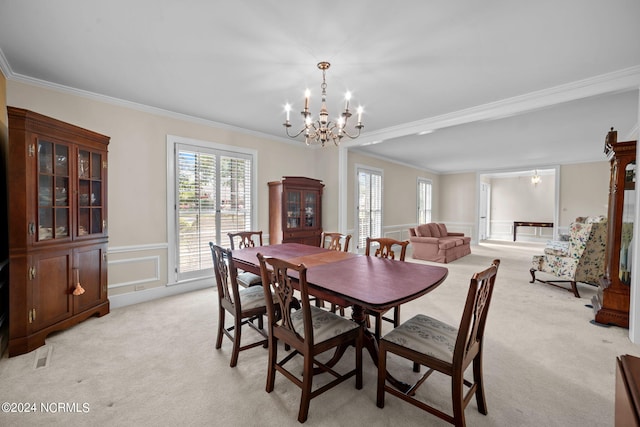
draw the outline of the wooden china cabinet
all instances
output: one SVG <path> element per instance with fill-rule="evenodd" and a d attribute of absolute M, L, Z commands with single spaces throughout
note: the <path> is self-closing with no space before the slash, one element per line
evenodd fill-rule
<path fill-rule="evenodd" d="M 592 299 L 595 315 L 595 321 L 602 324 L 609 324 L 629 328 L 630 293 L 634 220 L 635 216 L 636 156 L 636 141 L 617 142 L 617 133 L 612 127 L 605 140 L 605 153 L 611 165 L 608 212 L 608 224 L 605 260 L 605 276 L 600 280 L 598 292 Z"/>
<path fill-rule="evenodd" d="M 8 107 L 9 131 L 8 169 L 9 225 L 9 357 L 26 353 L 44 344 L 46 336 L 55 331 L 67 328 L 94 315 L 102 316 L 109 312 L 109 302 L 107 298 L 107 152 L 109 137 L 23 109 Z"/>
<path fill-rule="evenodd" d="M 321 202 L 324 184 L 320 180 L 303 177 L 283 177 L 282 181 L 269 182 L 269 232 L 270 244 L 283 243 L 300 243 L 319 247 L 322 228 Z"/>

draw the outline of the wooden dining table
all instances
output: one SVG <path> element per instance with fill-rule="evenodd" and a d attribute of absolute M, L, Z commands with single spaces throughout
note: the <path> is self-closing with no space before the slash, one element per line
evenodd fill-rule
<path fill-rule="evenodd" d="M 362 255 L 349 252 L 333 251 L 318 247 L 294 243 L 279 244 L 233 250 L 232 254 L 237 268 L 257 274 L 261 274 L 257 254 L 283 259 L 296 264 L 304 263 L 307 268 L 307 278 L 309 293 L 323 300 L 343 306 L 352 306 L 352 319 L 364 328 L 364 345 L 377 367 L 378 360 L 378 344 L 373 333 L 366 327 L 366 311 L 384 311 L 415 299 L 433 290 L 445 280 L 448 274 L 448 268 Z M 391 381 L 398 389 L 405 389 L 409 386 L 391 377 Z M 347 348 L 337 351 L 329 363 L 336 363 Z"/>

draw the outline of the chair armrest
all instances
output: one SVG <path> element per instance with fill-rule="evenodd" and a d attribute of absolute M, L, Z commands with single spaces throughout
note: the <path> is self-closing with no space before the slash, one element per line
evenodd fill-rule
<path fill-rule="evenodd" d="M 421 243 L 436 244 L 436 246 L 439 242 L 439 238 L 431 237 L 420 237 L 414 236 L 416 237 L 410 237 L 410 242 L 415 243 Z"/>
<path fill-rule="evenodd" d="M 450 236 L 456 236 L 463 237 L 464 235 L 464 233 L 458 232 L 448 232 L 447 235 Z"/>

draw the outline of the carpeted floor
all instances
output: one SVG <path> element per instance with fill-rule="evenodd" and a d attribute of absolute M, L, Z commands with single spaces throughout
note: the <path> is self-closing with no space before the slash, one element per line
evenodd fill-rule
<path fill-rule="evenodd" d="M 209 289 L 113 310 L 109 315 L 89 320 L 66 331 L 49 336 L 46 346 L 19 357 L 0 359 L 0 401 L 35 409 L 35 413 L 0 413 L 0 426 L 33 426 L 37 425 L 92 426 L 281 426 L 296 425 L 300 390 L 279 374 L 272 394 L 264 392 L 267 351 L 260 347 L 241 352 L 237 368 L 228 367 L 231 343 L 226 339 L 221 350 L 214 349 L 217 314 L 215 289 Z M 447 265 L 450 271 L 446 282 L 431 293 L 401 307 L 403 320 L 420 311 L 457 325 L 471 275 L 487 267 L 494 258 L 502 259 L 486 330 L 484 369 L 489 414 L 481 416 L 473 400 L 465 411 L 469 426 L 611 426 L 614 421 L 615 358 L 622 354 L 640 355 L 640 348 L 629 341 L 627 329 L 592 325 L 593 312 L 586 306 L 597 289 L 587 285 L 579 285 L 582 298 L 577 299 L 569 292 L 542 284 L 530 284 L 529 266 L 532 254 L 541 253 L 541 245 L 523 243 L 493 242 L 472 247 L 472 254 Z M 343 426 L 448 425 L 442 421 L 389 395 L 384 410 L 375 407 L 376 369 L 366 354 L 364 358 L 364 389 L 358 391 L 351 380 L 312 400 L 307 426 Z M 418 393 L 449 408 L 449 384 L 445 377 L 435 375 Z M 392 360 L 390 370 L 400 377 L 411 377 L 411 368 Z M 339 363 L 348 366 L 354 362 L 349 352 Z"/>

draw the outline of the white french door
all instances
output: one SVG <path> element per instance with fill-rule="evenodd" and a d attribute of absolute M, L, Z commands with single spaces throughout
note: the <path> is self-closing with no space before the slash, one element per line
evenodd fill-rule
<path fill-rule="evenodd" d="M 364 252 L 367 237 L 382 237 L 382 171 L 358 166 L 357 169 L 356 213 L 357 247 L 358 252 Z"/>

